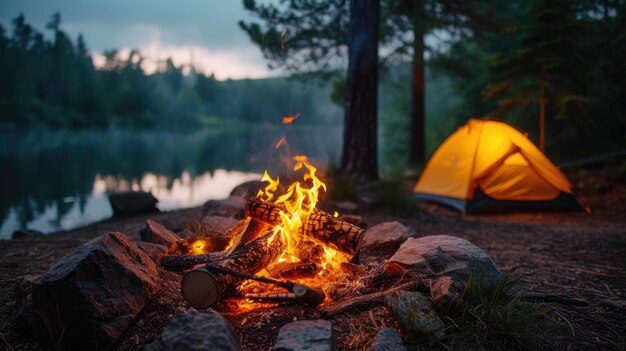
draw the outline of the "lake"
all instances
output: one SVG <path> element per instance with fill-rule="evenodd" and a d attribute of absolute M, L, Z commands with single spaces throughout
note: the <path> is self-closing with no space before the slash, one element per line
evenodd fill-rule
<path fill-rule="evenodd" d="M 267 127 L 228 129 L 208 129 L 191 132 L 137 131 L 96 131 L 40 130 L 24 132 L 0 131 L 0 239 L 10 239 L 14 230 L 21 228 L 35 229 L 46 233 L 74 228 L 110 217 L 112 213 L 106 193 L 128 189 L 150 191 L 159 199 L 158 207 L 163 211 L 198 206 L 211 199 L 225 198 L 236 185 L 249 180 L 259 179 L 266 168 L 272 176 L 284 171 L 289 167 L 290 156 L 301 154 L 309 156 L 315 164 L 325 168 L 329 163 L 338 164 L 341 150 L 342 129 L 338 127 Z M 287 140 L 277 150 L 276 145 L 283 136 Z"/>

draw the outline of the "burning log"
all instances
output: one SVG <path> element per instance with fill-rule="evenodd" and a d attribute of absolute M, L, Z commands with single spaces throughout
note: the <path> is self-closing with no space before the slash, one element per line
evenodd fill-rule
<path fill-rule="evenodd" d="M 265 231 L 268 225 L 255 219 L 246 218 L 227 233 L 234 238 L 230 249 L 225 251 L 209 253 L 197 255 L 169 255 L 162 258 L 160 263 L 162 267 L 168 270 L 179 271 L 189 269 L 197 265 L 211 263 L 225 258 L 241 244 L 245 244 L 261 236 Z M 183 239 L 176 243 L 180 249 L 181 246 L 189 246 L 189 240 Z M 191 250 L 181 248 L 180 251 L 187 253 Z"/>
<path fill-rule="evenodd" d="M 183 277 L 181 287 L 183 297 L 194 307 L 198 309 L 208 308 L 221 300 L 226 294 L 232 290 L 244 279 L 231 275 L 221 274 L 209 271 L 205 266 L 188 272 Z M 222 267 L 228 269 L 247 272 L 253 274 L 261 270 L 270 264 L 276 261 L 285 249 L 285 244 L 278 235 L 271 241 L 271 235 L 267 235 L 256 239 L 239 247 L 226 257 L 220 260 L 213 262 L 212 265 Z"/>
<path fill-rule="evenodd" d="M 284 279 L 297 278 L 313 277 L 318 273 L 319 269 L 318 265 L 314 263 L 289 263 L 285 262 L 273 265 L 271 269 L 275 274 Z"/>
<path fill-rule="evenodd" d="M 306 222 L 304 228 L 305 232 L 321 242 L 339 251 L 350 254 L 355 254 L 357 250 L 357 244 L 364 231 L 363 229 L 344 221 L 322 210 L 315 208 Z M 265 202 L 258 198 L 250 198 L 246 205 L 246 214 L 251 217 L 269 224 L 273 226 L 281 224 L 280 213 L 287 211 L 283 206 Z"/>
<path fill-rule="evenodd" d="M 288 303 L 295 304 L 299 303 L 299 300 L 294 293 L 272 294 L 251 294 L 253 293 L 244 295 L 247 300 L 255 302 L 268 303 Z"/>

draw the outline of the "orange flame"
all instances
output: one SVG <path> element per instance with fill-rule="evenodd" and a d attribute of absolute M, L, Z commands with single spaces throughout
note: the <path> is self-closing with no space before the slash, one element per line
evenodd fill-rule
<path fill-rule="evenodd" d="M 269 184 L 258 193 L 257 197 L 266 202 L 284 205 L 285 211 L 279 212 L 281 224 L 274 226 L 271 241 L 279 237 L 286 243 L 286 248 L 276 263 L 291 262 L 300 262 L 311 253 L 313 246 L 322 246 L 321 257 L 317 257 L 317 262 L 321 268 L 315 277 L 299 278 L 294 281 L 303 284 L 321 288 L 326 291 L 332 287 L 334 283 L 343 279 L 344 274 L 340 267 L 341 263 L 350 261 L 348 256 L 325 245 L 306 233 L 306 224 L 311 214 L 315 209 L 318 202 L 320 189 L 326 191 L 326 184 L 317 175 L 317 168 L 312 165 L 306 156 L 299 155 L 293 158 L 296 162 L 293 171 L 303 171 L 302 181 L 293 181 L 282 194 L 278 195 L 280 183 L 279 178 L 273 179 L 265 172 L 261 180 Z M 243 293 L 263 291 L 268 293 L 272 288 L 258 283 L 250 282 L 239 287 Z M 262 275 L 272 276 L 272 266 L 263 271 Z"/>

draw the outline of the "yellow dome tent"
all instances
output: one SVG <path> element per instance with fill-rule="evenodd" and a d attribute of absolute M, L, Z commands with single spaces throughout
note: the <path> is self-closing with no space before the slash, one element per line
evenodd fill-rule
<path fill-rule="evenodd" d="M 499 210 L 524 209 L 550 209 L 583 210 L 572 192 L 572 186 L 563 173 L 523 134 L 512 126 L 501 121 L 470 119 L 467 124 L 461 127 L 444 141 L 428 162 L 413 190 L 416 198 L 438 202 L 468 213 Z"/>

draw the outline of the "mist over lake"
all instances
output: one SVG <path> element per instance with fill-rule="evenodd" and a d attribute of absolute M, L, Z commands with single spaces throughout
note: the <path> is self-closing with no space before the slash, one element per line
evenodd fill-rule
<path fill-rule="evenodd" d="M 287 127 L 267 126 L 262 128 L 209 129 L 185 132 L 149 131 L 106 131 L 38 130 L 24 132 L 6 131 L 0 132 L 0 160 L 4 168 L 0 175 L 0 219 L 2 224 L 0 238 L 8 240 L 15 229 L 24 228 L 40 230 L 46 233 L 73 228 L 109 217 L 112 212 L 106 196 L 107 192 L 129 190 L 151 191 L 160 200 L 158 207 L 163 211 L 200 205 L 210 199 L 227 197 L 233 187 L 245 181 L 259 178 L 266 168 L 272 174 L 286 171 L 286 159 L 297 154 L 305 154 L 320 165 L 337 164 L 340 154 L 341 127 Z M 276 150 L 275 145 L 284 135 L 288 142 Z"/>

